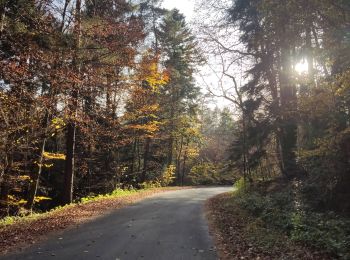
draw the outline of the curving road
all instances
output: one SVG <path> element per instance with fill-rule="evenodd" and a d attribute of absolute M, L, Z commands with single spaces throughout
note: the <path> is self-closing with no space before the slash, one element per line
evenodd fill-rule
<path fill-rule="evenodd" d="M 232 190 L 232 187 L 215 187 L 211 188 L 202 188 L 174 191 L 160 194 L 97 219 L 67 231 L 59 235 L 53 236 L 44 242 L 17 254 L 6 256 L 0 259 L 33 259 L 37 260 L 58 259 L 88 260 L 92 259 L 115 260 L 135 260 L 139 259 L 148 260 L 189 260 L 196 259 L 211 260 L 217 258 L 214 246 L 209 233 L 203 210 L 205 200 L 218 194 Z"/>

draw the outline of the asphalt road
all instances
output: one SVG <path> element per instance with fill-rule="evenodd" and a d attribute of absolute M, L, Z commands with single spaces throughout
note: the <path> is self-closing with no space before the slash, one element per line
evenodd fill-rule
<path fill-rule="evenodd" d="M 174 191 L 159 194 L 133 205 L 117 210 L 110 214 L 51 237 L 46 241 L 35 245 L 31 248 L 17 254 L 0 257 L 7 260 L 20 259 L 33 259 L 37 260 L 46 259 L 60 259 L 87 260 L 92 259 L 115 260 L 135 260 L 139 259 L 146 260 L 183 260 L 202 259 L 208 260 L 217 259 L 215 250 L 204 215 L 203 206 L 206 199 L 221 193 L 231 191 L 231 187 L 215 187 L 211 188 L 202 188 Z"/>

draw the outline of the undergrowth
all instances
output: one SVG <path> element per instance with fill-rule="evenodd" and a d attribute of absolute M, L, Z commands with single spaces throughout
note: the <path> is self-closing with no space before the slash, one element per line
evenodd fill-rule
<path fill-rule="evenodd" d="M 117 189 L 112 192 L 113 193 L 103 195 L 89 196 L 82 198 L 79 203 L 85 204 L 86 203 L 93 201 L 97 201 L 102 199 L 106 199 L 120 197 L 126 196 L 137 193 L 138 192 L 144 191 L 145 190 L 127 189 L 128 190 L 122 189 Z"/>
<path fill-rule="evenodd" d="M 96 201 L 108 199 L 113 199 L 130 195 L 143 192 L 147 190 L 153 189 L 152 187 L 147 189 L 142 189 L 138 190 L 134 189 L 117 189 L 112 192 L 108 194 L 102 195 L 95 195 L 89 196 L 82 198 L 74 203 L 67 205 L 63 206 L 59 206 L 47 212 L 43 213 L 32 213 L 27 215 L 21 216 L 11 216 L 0 219 L 0 228 L 11 225 L 21 222 L 31 221 L 40 218 L 44 218 L 49 216 L 52 214 L 57 213 L 68 208 L 73 207 L 80 204 L 84 204 Z"/>
<path fill-rule="evenodd" d="M 246 185 L 241 181 L 236 185 L 237 191 L 233 196 L 233 206 L 241 208 L 254 218 L 249 223 L 246 228 L 247 235 L 253 240 L 261 246 L 268 248 L 273 247 L 281 238 L 281 233 L 292 242 L 293 242 L 323 251 L 341 259 L 350 259 L 350 219 L 338 215 L 333 212 L 317 212 L 310 207 L 303 197 L 301 189 L 296 188 L 292 183 L 285 185 L 278 189 L 270 189 L 271 185 L 256 185 L 252 186 Z M 275 185 L 276 188 L 281 185 Z"/>

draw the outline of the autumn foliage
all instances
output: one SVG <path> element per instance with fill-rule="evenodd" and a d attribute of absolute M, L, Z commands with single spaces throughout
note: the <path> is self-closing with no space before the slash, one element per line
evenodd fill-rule
<path fill-rule="evenodd" d="M 170 11 L 160 8 L 158 1 L 80 1 L 36 1 L 17 0 L 13 1 L 0 1 L 0 139 L 0 216 L 25 214 L 33 210 L 46 210 L 60 204 L 66 204 L 86 196 L 109 193 L 117 188 L 135 188 L 166 185 L 183 181 L 184 175 L 189 172 L 193 157 L 192 152 L 198 142 L 196 130 L 186 131 L 184 127 L 198 128 L 196 121 L 197 115 L 194 103 L 197 96 L 192 75 L 198 54 L 196 43 L 181 14 L 177 10 Z M 176 39 L 169 38 L 169 32 L 161 29 L 164 24 L 175 29 L 171 33 L 179 34 Z M 182 49 L 174 50 L 177 54 L 174 58 L 168 55 L 171 46 Z M 181 48 L 181 41 L 188 47 Z M 171 140 L 171 146 L 163 145 Z M 169 111 L 169 106 L 177 110 Z M 192 111 L 187 110 L 191 103 Z"/>

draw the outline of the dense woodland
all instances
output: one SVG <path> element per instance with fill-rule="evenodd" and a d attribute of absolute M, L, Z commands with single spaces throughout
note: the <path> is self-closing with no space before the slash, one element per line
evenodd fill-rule
<path fill-rule="evenodd" d="M 0 217 L 27 214 L 33 210 L 43 211 L 90 196 L 109 193 L 116 189 L 144 188 L 173 185 L 231 184 L 241 178 L 252 185 L 277 179 L 290 184 L 313 209 L 332 211 L 347 215 L 350 211 L 350 38 L 350 2 L 346 0 L 245 0 L 222 1 L 206 0 L 197 1 L 197 16 L 194 31 L 178 10 L 164 10 L 159 0 L 0 0 Z M 217 79 L 217 86 L 198 79 L 202 67 Z M 216 109 L 210 104 L 210 97 L 227 99 L 231 106 Z"/>
<path fill-rule="evenodd" d="M 234 139 L 229 150 L 230 164 L 238 170 L 247 182 L 280 178 L 291 181 L 297 180 L 315 207 L 324 208 L 349 213 L 350 153 L 350 42 L 350 1 L 338 1 L 316 0 L 301 1 L 295 0 L 271 1 L 242 0 L 217 2 L 208 0 L 202 2 L 201 8 L 203 17 L 213 17 L 198 25 L 202 31 L 201 36 L 207 45 L 207 51 L 218 58 L 218 64 L 212 69 L 219 79 L 220 91 L 210 93 L 229 99 L 240 113 L 236 129 L 233 133 Z"/>
<path fill-rule="evenodd" d="M 206 106 L 199 88 L 194 79 L 195 67 L 205 63 L 198 42 L 187 24 L 183 15 L 176 10 L 165 10 L 159 7 L 158 1 L 71 1 L 29 1 L 25 0 L 11 1 L 1 1 L 1 77 L 0 101 L 1 119 L 0 208 L 2 216 L 24 214 L 32 209 L 45 210 L 76 201 L 83 197 L 109 193 L 118 188 L 145 188 L 172 185 L 218 183 L 222 181 L 212 160 L 215 154 L 200 154 L 201 148 L 208 147 L 209 140 L 203 134 L 207 128 L 202 121 L 212 111 Z M 218 117 L 212 127 L 218 130 L 221 120 L 232 121 L 232 117 L 225 113 Z M 201 181 L 202 168 L 206 171 L 206 177 Z M 232 183 L 232 177 L 228 176 L 223 182 Z M 226 137 L 232 135 L 227 128 Z"/>
<path fill-rule="evenodd" d="M 232 259 L 238 259 L 241 253 L 245 259 L 256 259 L 257 255 L 264 259 L 350 259 L 350 223 L 349 219 L 350 207 L 350 1 L 342 0 L 247 0 L 219 1 L 207 0 L 201 2 L 198 8 L 199 21 L 198 25 L 199 37 L 205 46 L 204 50 L 210 62 L 210 71 L 218 80 L 216 90 L 209 81 L 205 82 L 210 94 L 228 99 L 235 108 L 235 122 L 230 146 L 226 153 L 229 157 L 226 161 L 233 174 L 243 176 L 236 184 L 237 191 L 230 197 L 216 199 L 213 209 L 218 212 L 216 222 L 227 241 L 237 241 L 224 246 L 226 251 L 232 253 Z M 323 256 L 312 253 L 300 253 L 289 245 L 296 244 L 326 252 Z M 239 236 L 229 230 L 231 226 L 239 228 Z M 253 249 L 247 246 L 242 248 L 243 243 L 254 245 Z"/>

